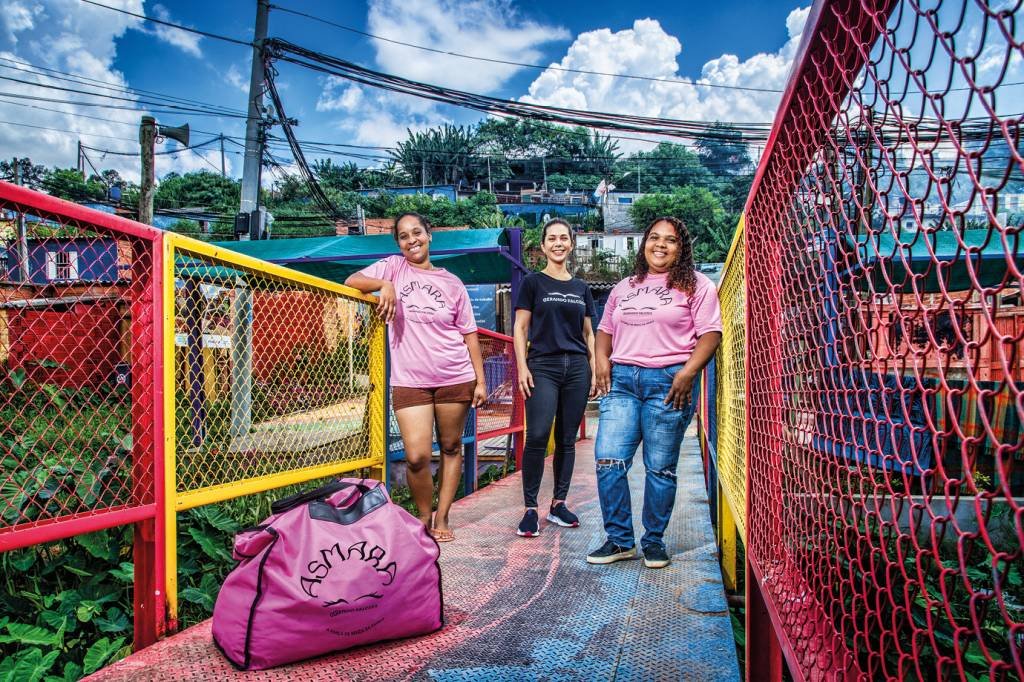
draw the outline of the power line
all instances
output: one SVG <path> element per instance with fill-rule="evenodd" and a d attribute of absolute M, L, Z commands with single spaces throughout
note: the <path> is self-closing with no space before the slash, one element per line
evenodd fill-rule
<path fill-rule="evenodd" d="M 75 100 L 68 100 L 14 92 L 0 92 L 0 96 L 52 103 L 79 106 L 97 107 L 138 112 L 143 113 L 180 114 L 187 113 L 197 116 L 217 116 L 246 119 L 246 115 L 238 115 L 195 109 L 189 109 L 178 107 L 171 109 L 150 108 L 145 109 L 101 102 L 86 102 Z M 156 107 L 170 106 L 162 103 L 154 103 Z"/>
<path fill-rule="evenodd" d="M 232 43 L 248 47 L 254 47 L 253 43 L 185 26 L 172 22 L 114 7 L 102 4 L 93 0 L 80 0 L 81 2 L 148 21 L 152 23 L 163 25 L 183 31 L 214 39 Z"/>
<path fill-rule="evenodd" d="M 721 89 L 781 94 L 783 90 L 704 83 L 668 78 L 615 73 L 555 66 L 550 66 L 484 57 L 445 50 L 410 43 L 378 35 L 338 23 L 310 14 L 277 5 L 271 4 L 271 9 L 302 17 L 352 33 L 389 43 L 442 55 L 478 61 L 526 68 L 592 75 L 657 82 L 694 87 L 705 87 Z"/>
<path fill-rule="evenodd" d="M 105 89 L 118 92 L 156 97 L 173 103 L 193 105 L 210 109 L 223 110 L 229 113 L 243 113 L 238 110 L 224 106 L 152 91 L 112 83 L 75 74 L 12 59 L 0 57 L 0 62 L 6 62 L 10 64 L 0 64 L 0 68 L 3 68 L 61 81 Z M 29 83 L 45 87 L 44 83 Z M 33 68 L 18 68 L 25 65 Z M 10 66 L 15 63 L 19 66 Z"/>
<path fill-rule="evenodd" d="M 265 47 L 270 59 L 274 58 L 372 87 L 490 113 L 502 113 L 523 118 L 602 129 L 620 130 L 690 139 L 735 139 L 735 132 L 715 131 L 711 123 L 587 111 L 512 101 L 419 82 L 366 68 L 342 59 L 313 51 L 283 40 L 271 39 Z M 737 124 L 733 126 L 749 141 L 766 141 L 771 127 L 767 124 Z"/>

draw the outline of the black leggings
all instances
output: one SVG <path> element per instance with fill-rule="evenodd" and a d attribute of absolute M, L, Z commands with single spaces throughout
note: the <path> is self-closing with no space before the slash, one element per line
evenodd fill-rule
<path fill-rule="evenodd" d="M 576 433 L 584 415 L 591 383 L 591 371 L 587 355 L 575 354 L 544 355 L 527 361 L 528 367 L 533 377 L 534 387 L 530 398 L 525 401 L 527 431 L 523 459 L 523 487 L 525 507 L 535 507 L 543 473 L 545 453 L 553 421 L 555 426 L 554 439 L 555 447 L 553 464 L 554 476 L 554 499 L 565 500 L 568 493 L 574 466 Z"/>

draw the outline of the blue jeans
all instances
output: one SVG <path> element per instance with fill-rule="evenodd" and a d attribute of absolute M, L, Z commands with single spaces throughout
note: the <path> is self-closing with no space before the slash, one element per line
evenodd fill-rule
<path fill-rule="evenodd" d="M 611 367 L 611 390 L 600 401 L 600 417 L 595 447 L 599 498 L 608 539 L 623 548 L 632 548 L 635 543 L 629 486 L 627 478 L 637 447 L 643 441 L 643 459 L 646 471 L 642 520 L 645 530 L 641 546 L 664 545 L 663 537 L 673 509 L 677 484 L 676 469 L 683 435 L 693 416 L 699 393 L 699 382 L 695 381 L 689 403 L 679 411 L 664 403 L 675 374 L 684 365 L 680 364 L 662 368 L 648 368 L 616 364 Z"/>

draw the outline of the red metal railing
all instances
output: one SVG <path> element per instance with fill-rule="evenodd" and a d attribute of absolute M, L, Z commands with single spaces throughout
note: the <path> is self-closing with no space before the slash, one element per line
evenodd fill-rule
<path fill-rule="evenodd" d="M 157 514 L 162 488 L 162 404 L 157 389 L 161 382 L 162 354 L 160 342 L 162 249 L 158 230 L 0 182 L 0 208 L 11 238 L 5 241 L 0 275 L 0 409 L 0 552 L 134 522 L 135 644 L 141 647 L 155 640 L 161 627 L 163 572 Z"/>
<path fill-rule="evenodd" d="M 478 335 L 480 340 L 488 398 L 476 411 L 477 442 L 505 435 L 511 435 L 513 439 L 517 468 L 521 467 L 524 424 L 524 403 L 518 388 L 518 376 L 512 337 L 484 329 L 478 329 Z"/>
<path fill-rule="evenodd" d="M 747 330 L 747 450 L 748 673 L 777 676 L 780 650 L 797 679 L 1021 679 L 1024 675 L 1024 449 L 1020 427 L 1024 411 L 1024 322 L 1020 199 L 1024 188 L 1019 87 L 1022 52 L 1016 21 L 1017 5 L 962 1 L 922 6 L 916 2 L 821 0 L 811 10 L 801 48 L 746 207 Z"/>

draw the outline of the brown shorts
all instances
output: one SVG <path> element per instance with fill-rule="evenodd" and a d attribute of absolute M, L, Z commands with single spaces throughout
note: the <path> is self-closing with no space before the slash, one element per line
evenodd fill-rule
<path fill-rule="evenodd" d="M 474 380 L 458 384 L 434 388 L 420 388 L 393 386 L 391 395 L 392 409 L 396 411 L 404 408 L 423 405 L 453 403 L 472 403 L 476 382 Z"/>

